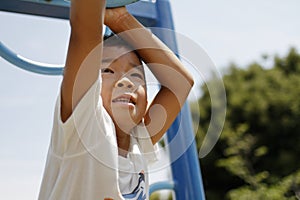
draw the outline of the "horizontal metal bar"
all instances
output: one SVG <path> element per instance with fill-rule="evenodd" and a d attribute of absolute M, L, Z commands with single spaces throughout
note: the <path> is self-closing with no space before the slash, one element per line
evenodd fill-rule
<path fill-rule="evenodd" d="M 164 182 L 159 182 L 151 184 L 150 187 L 149 191 L 150 195 L 154 192 L 160 190 L 175 190 L 175 183 L 170 181 L 162 181 Z"/>
<path fill-rule="evenodd" d="M 55 18 L 68 19 L 69 17 L 69 7 L 67 3 L 63 4 L 54 4 L 48 3 L 48 4 L 37 2 L 30 1 L 16 0 L 1 0 L 0 3 L 0 11 L 14 12 L 15 13 L 28 14 L 40 16 L 51 17 Z"/>
<path fill-rule="evenodd" d="M 40 16 L 56 18 L 65 19 L 69 19 L 69 12 L 70 2 L 63 0 L 53 0 L 49 1 L 41 0 L 0 0 L 0 11 L 12 12 L 17 13 L 24 14 L 28 14 Z M 133 4 L 130 4 L 126 6 L 129 12 L 133 15 L 142 23 L 146 26 L 150 26 L 154 25 L 157 19 L 156 11 L 155 2 L 149 1 L 140 1 Z M 111 1 L 112 6 L 116 6 L 115 1 Z M 132 2 L 136 0 L 123 0 L 126 1 Z"/>

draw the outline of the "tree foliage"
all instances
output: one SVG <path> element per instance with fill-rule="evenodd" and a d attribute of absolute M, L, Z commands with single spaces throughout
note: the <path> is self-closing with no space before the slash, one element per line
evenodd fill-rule
<path fill-rule="evenodd" d="M 226 118 L 223 130 L 218 142 L 210 154 L 201 160 L 201 165 L 206 194 L 208 200 L 222 199 L 239 200 L 253 199 L 288 200 L 300 199 L 300 84 L 300 56 L 295 49 L 291 48 L 286 56 L 275 56 L 272 68 L 267 69 L 258 63 L 253 63 L 244 69 L 232 64 L 229 68 L 228 73 L 222 77 L 225 86 L 227 101 L 227 107 Z M 200 121 L 194 122 L 195 126 L 199 123 L 199 129 L 196 136 L 198 145 L 200 147 L 210 122 L 211 113 L 210 94 L 204 85 L 202 88 L 203 94 L 197 103 L 192 104 L 192 108 L 199 105 L 200 111 Z"/>

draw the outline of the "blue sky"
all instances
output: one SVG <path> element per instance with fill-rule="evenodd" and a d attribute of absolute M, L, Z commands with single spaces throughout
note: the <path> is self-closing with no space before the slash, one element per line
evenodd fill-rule
<path fill-rule="evenodd" d="M 252 61 L 260 61 L 263 53 L 271 55 L 279 54 L 283 56 L 291 45 L 300 50 L 300 0 L 257 0 L 247 1 L 235 0 L 221 1 L 213 0 L 209 1 L 197 0 L 184 1 L 180 0 L 173 0 L 172 5 L 176 30 L 180 33 L 190 38 L 205 49 L 220 71 L 225 70 L 228 63 L 233 61 L 243 66 Z M 34 74 L 18 69 L 0 58 L 0 186 L 0 199 L 18 199 L 29 200 L 36 199 L 38 193 L 49 142 L 50 134 L 52 125 L 53 109 L 58 90 L 61 77 L 52 77 Z M 68 22 L 66 21 L 0 12 L 0 40 L 15 51 L 28 58 L 39 61 L 60 64 L 64 62 L 69 32 Z"/>

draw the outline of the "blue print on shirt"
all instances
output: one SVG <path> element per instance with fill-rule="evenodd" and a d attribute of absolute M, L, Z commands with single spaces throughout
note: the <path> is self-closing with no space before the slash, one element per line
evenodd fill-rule
<path fill-rule="evenodd" d="M 137 185 L 135 189 L 129 194 L 124 194 L 123 197 L 127 200 L 146 200 L 145 187 L 145 176 L 143 171 L 139 173 L 139 180 Z"/>

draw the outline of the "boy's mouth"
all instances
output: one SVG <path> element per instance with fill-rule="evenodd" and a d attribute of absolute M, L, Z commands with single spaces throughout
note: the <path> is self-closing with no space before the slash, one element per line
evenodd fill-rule
<path fill-rule="evenodd" d="M 136 101 L 134 97 L 132 95 L 124 94 L 120 96 L 119 96 L 112 100 L 113 103 L 123 103 L 136 105 Z"/>

